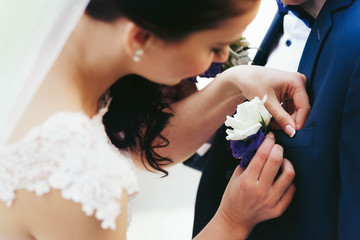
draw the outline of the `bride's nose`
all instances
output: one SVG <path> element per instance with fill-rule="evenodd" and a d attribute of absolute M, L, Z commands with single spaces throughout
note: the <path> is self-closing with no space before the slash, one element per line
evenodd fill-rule
<path fill-rule="evenodd" d="M 223 63 L 227 61 L 229 56 L 229 46 L 225 47 L 221 50 L 222 51 L 216 54 L 214 54 L 214 57 L 212 62 L 221 63 Z"/>

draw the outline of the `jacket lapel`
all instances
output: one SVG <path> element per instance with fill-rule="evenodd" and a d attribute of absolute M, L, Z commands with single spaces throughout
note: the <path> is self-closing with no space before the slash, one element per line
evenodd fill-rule
<path fill-rule="evenodd" d="M 327 0 L 319 14 L 313 26 L 304 49 L 300 62 L 299 66 L 298 71 L 304 74 L 307 78 L 307 87 L 310 87 L 311 85 L 312 78 L 320 52 L 326 38 L 332 26 L 332 12 L 349 5 L 355 0 Z"/>
<path fill-rule="evenodd" d="M 269 53 L 274 42 L 277 38 L 282 32 L 283 26 L 283 20 L 284 14 L 283 14 L 278 11 L 277 11 L 275 15 L 274 19 L 265 36 L 262 42 L 258 51 L 257 52 L 253 62 L 254 65 L 259 65 L 263 66 L 266 64 Z"/>

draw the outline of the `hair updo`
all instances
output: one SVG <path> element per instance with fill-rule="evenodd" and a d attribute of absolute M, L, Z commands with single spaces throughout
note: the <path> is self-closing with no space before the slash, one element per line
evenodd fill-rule
<path fill-rule="evenodd" d="M 164 95 L 163 86 L 149 81 L 139 76 L 129 75 L 116 82 L 110 89 L 111 102 L 108 110 L 103 119 L 107 134 L 114 145 L 122 149 L 129 149 L 136 152 L 140 149 L 143 162 L 144 158 L 152 168 L 167 175 L 163 167 L 172 162 L 169 158 L 161 156 L 155 152 L 157 148 L 166 147 L 170 142 L 160 134 L 172 116 L 170 109 L 170 101 Z M 91 0 L 86 10 L 86 14 L 96 19 L 104 21 L 111 21 L 120 17 L 125 17 L 131 20 L 140 27 L 150 32 L 159 38 L 169 42 L 178 41 L 197 31 L 209 29 L 216 27 L 223 21 L 247 11 L 251 4 L 259 0 L 180 0 L 176 1 L 166 0 Z"/>

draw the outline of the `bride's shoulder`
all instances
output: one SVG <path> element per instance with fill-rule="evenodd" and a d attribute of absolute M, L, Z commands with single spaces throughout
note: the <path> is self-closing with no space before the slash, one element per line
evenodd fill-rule
<path fill-rule="evenodd" d="M 100 148 L 111 149 L 111 145 L 107 138 L 105 130 L 100 118 L 97 115 L 91 118 L 81 112 L 57 112 L 49 117 L 40 124 L 33 127 L 20 139 L 5 146 L 9 150 L 17 152 L 20 151 L 24 151 L 37 150 L 33 153 L 41 152 L 43 154 L 48 153 L 52 155 L 60 153 L 75 151 L 80 155 L 85 154 L 89 151 L 93 152 L 101 149 Z M 67 155 L 62 154 L 64 158 Z"/>
<path fill-rule="evenodd" d="M 18 190 L 16 200 L 11 208 L 8 207 L 0 201 L 0 239 L 46 239 L 50 240 L 61 239 L 102 239 L 106 240 L 125 239 L 126 233 L 128 228 L 127 217 L 127 206 L 128 200 L 125 191 L 118 204 L 122 208 L 116 220 L 116 229 L 105 229 L 100 226 L 100 222 L 94 215 L 90 216 L 85 215 L 80 204 L 70 200 L 64 199 L 60 190 L 52 190 L 44 196 L 39 196 L 35 193 L 24 190 Z"/>
<path fill-rule="evenodd" d="M 74 113 L 65 112 L 55 114 L 40 125 L 33 128 L 22 139 L 7 146 L 0 151 L 0 176 L 1 182 L 10 184 L 4 185 L 0 183 L 0 188 L 4 191 L 0 192 L 0 200 L 4 201 L 8 206 L 12 204 L 17 189 L 25 189 L 30 192 L 34 192 L 39 196 L 54 190 L 60 190 L 62 198 L 81 204 L 82 211 L 89 216 L 94 215 L 101 223 L 102 228 L 115 228 L 115 220 L 119 216 L 121 209 L 119 202 L 122 198 L 124 191 L 131 197 L 138 191 L 137 181 L 131 160 L 126 151 L 120 151 L 111 144 L 108 139 L 101 121 L 101 117 L 90 118 L 81 113 Z"/>

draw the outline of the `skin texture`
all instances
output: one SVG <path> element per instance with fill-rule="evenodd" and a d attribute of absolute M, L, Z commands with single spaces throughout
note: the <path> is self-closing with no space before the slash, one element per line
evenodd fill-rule
<path fill-rule="evenodd" d="M 320 11 L 326 0 L 282 0 L 282 2 L 286 5 L 299 5 L 307 12 L 315 18 L 316 18 Z"/>
<path fill-rule="evenodd" d="M 245 239 L 256 224 L 264 220 L 280 216 L 290 202 L 295 191 L 295 187 L 291 183 L 295 175 L 294 170 L 290 162 L 282 157 L 283 150 L 280 145 L 275 144 L 274 135 L 270 132 L 245 171 L 238 166 L 235 170 L 231 179 L 226 189 L 220 206 L 214 217 L 209 223 L 198 235 L 195 239 L 224 239 L 223 235 L 229 236 L 229 239 Z M 275 182 L 274 179 L 280 166 L 284 170 Z M 257 201 L 252 200 L 257 199 Z"/>
<path fill-rule="evenodd" d="M 19 239 L 23 240 L 44 239 L 52 239 L 56 240 L 67 239 L 126 239 L 126 233 L 123 228 L 118 228 L 114 231 L 101 229 L 99 222 L 95 217 L 88 217 L 82 212 L 80 204 L 75 203 L 71 200 L 66 200 L 62 198 L 60 190 L 53 190 L 44 196 L 40 197 L 33 193 L 23 190 L 18 190 L 17 197 L 14 206 L 10 208 L 5 206 L 4 202 L 0 202 L 0 209 L 1 213 L 0 220 L 0 225 L 1 239 Z M 122 204 L 121 215 L 116 222 L 117 226 L 127 226 L 127 221 L 126 217 L 127 213 L 127 197 L 124 193 L 121 204 Z"/>
<path fill-rule="evenodd" d="M 145 77 L 154 82 L 173 86 L 185 78 L 200 74 L 208 68 L 211 62 L 224 61 L 228 55 L 227 50 L 228 44 L 238 39 L 256 14 L 259 2 L 255 2 L 248 12 L 225 21 L 222 25 L 214 29 L 197 32 L 178 42 L 165 42 L 139 27 L 124 17 L 111 22 L 98 21 L 85 15 L 80 20 L 62 51 L 24 115 L 11 141 L 17 141 L 33 127 L 39 124 L 58 111 L 83 112 L 90 117 L 96 115 L 98 98 L 118 79 L 128 74 L 137 74 Z M 304 78 L 301 74 L 270 70 L 253 67 L 246 68 L 238 67 L 225 72 L 207 88 L 173 105 L 175 116 L 163 133 L 171 142 L 170 146 L 164 150 L 163 154 L 170 154 L 178 162 L 187 158 L 218 128 L 225 118 L 225 115 L 234 111 L 237 105 L 251 96 L 268 94 L 271 112 L 280 122 L 282 127 L 291 124 L 294 128 L 301 127 L 309 109 L 305 95 Z M 282 148 L 274 143 L 274 138 L 269 136 L 246 171 L 237 170 L 224 196 L 224 200 L 213 220 L 196 239 L 219 239 L 218 234 L 221 234 L 221 239 L 245 239 L 256 223 L 279 215 L 287 206 L 295 190 L 291 183 L 295 173 L 290 163 L 282 157 Z M 0 228 L 0 238 L 25 239 L 98 239 L 109 240 L 126 238 L 127 220 L 126 206 L 128 201 L 125 193 L 121 200 L 122 212 L 119 217 L 116 231 L 104 230 L 100 228 L 100 222 L 93 217 L 86 217 L 78 204 L 62 198 L 59 192 L 53 190 L 48 194 L 40 197 L 28 192 L 19 191 L 13 206 L 9 209 L 0 203 L 1 221 L 6 228 Z M 298 105 L 296 117 L 285 113 L 280 104 L 285 95 L 296 100 L 302 97 L 302 104 Z M 136 49 L 144 49 L 144 54 L 139 62 L 131 61 Z M 279 178 L 274 182 L 275 173 L 282 165 L 283 171 Z M 139 156 L 133 153 L 135 162 L 141 167 Z M 210 131 L 204 132 L 204 125 L 210 126 Z M 242 208 L 240 203 L 247 203 Z"/>
<path fill-rule="evenodd" d="M 291 121 L 295 129 L 300 129 L 303 125 L 310 109 L 308 103 L 301 99 L 307 99 L 307 94 L 303 91 L 306 79 L 301 74 L 278 71 L 269 71 L 260 67 L 254 66 L 238 66 L 222 73 L 210 84 L 207 87 L 176 103 L 172 107 L 176 116 L 172 118 L 168 127 L 164 130 L 164 135 L 170 142 L 169 146 L 158 150 L 159 153 L 170 158 L 176 163 L 184 161 L 194 153 L 204 142 L 208 140 L 217 129 L 223 124 L 226 119 L 226 115 L 232 115 L 236 109 L 237 105 L 245 100 L 246 98 L 251 99 L 256 96 L 262 97 L 267 93 L 268 99 L 266 106 L 272 115 L 278 119 L 284 127 Z M 279 104 L 279 99 L 283 100 L 286 95 L 290 99 L 296 99 L 297 108 L 291 116 L 284 114 L 284 110 Z M 138 166 L 143 167 L 138 160 Z M 242 81 L 238 80 L 241 75 Z M 256 86 L 263 86 L 261 89 Z M 187 110 L 192 108 L 192 112 Z M 297 79 L 294 81 L 289 79 Z M 264 77 L 266 70 L 266 77 Z"/>

